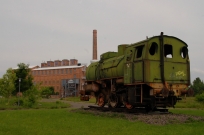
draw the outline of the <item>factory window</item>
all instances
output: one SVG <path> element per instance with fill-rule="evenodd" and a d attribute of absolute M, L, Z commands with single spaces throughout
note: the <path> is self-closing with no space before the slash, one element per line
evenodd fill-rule
<path fill-rule="evenodd" d="M 150 47 L 149 52 L 152 56 L 153 55 L 157 52 L 158 44 L 154 42 L 153 42 Z"/>
<path fill-rule="evenodd" d="M 38 71 L 38 75 L 40 75 L 40 71 Z"/>
<path fill-rule="evenodd" d="M 56 66 L 58 66 L 58 62 L 56 60 L 55 65 Z"/>
<path fill-rule="evenodd" d="M 72 73 L 72 69 L 70 69 L 70 75 Z"/>
<path fill-rule="evenodd" d="M 181 50 L 181 56 L 183 59 L 186 58 L 187 54 L 188 54 L 188 50 L 187 47 L 182 47 Z"/>
<path fill-rule="evenodd" d="M 136 47 L 136 54 L 135 58 L 141 58 L 142 57 L 143 47 L 145 46 L 140 46 Z"/>
<path fill-rule="evenodd" d="M 66 74 L 68 74 L 68 69 L 66 69 Z"/>
<path fill-rule="evenodd" d="M 55 70 L 55 74 L 57 74 L 57 70 Z"/>
<path fill-rule="evenodd" d="M 63 70 L 65 69 L 62 69 L 61 72 L 61 74 L 63 74 Z"/>
<path fill-rule="evenodd" d="M 173 56 L 173 52 L 172 45 L 165 44 L 164 47 L 164 56 L 167 58 L 172 58 Z"/>

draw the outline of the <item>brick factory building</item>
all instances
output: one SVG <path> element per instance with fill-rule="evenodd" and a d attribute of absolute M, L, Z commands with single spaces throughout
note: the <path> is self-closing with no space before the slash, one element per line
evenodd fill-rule
<path fill-rule="evenodd" d="M 71 59 L 69 60 L 65 59 L 61 61 L 59 60 L 51 61 L 47 61 L 47 63 L 41 63 L 41 67 L 40 68 L 36 68 L 32 70 L 33 80 L 34 84 L 41 84 L 41 86 L 44 86 L 53 87 L 55 92 L 58 92 L 60 97 L 71 96 L 77 96 L 79 91 L 79 90 L 83 90 L 83 85 L 85 80 L 86 64 L 81 64 L 77 62 L 79 61 L 75 59 Z"/>

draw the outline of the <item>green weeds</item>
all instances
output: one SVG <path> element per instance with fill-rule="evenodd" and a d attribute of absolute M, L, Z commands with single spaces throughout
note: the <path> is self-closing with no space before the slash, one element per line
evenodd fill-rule
<path fill-rule="evenodd" d="M 182 98 L 182 100 L 178 101 L 177 102 L 175 106 L 177 108 L 204 108 L 204 104 L 199 102 L 197 102 L 195 97 L 185 97 L 187 98 Z"/>
<path fill-rule="evenodd" d="M 29 98 L 22 98 L 22 97 L 18 99 L 18 98 L 15 97 L 11 98 L 9 104 L 8 103 L 6 98 L 1 98 L 0 101 L 0 110 L 9 110 L 26 109 L 44 109 L 42 108 L 49 109 L 53 109 L 66 108 L 70 107 L 70 104 L 62 102 L 63 101 L 49 102 L 45 102 L 37 101 L 31 96 L 27 97 Z M 19 102 L 19 107 L 18 105 Z"/>

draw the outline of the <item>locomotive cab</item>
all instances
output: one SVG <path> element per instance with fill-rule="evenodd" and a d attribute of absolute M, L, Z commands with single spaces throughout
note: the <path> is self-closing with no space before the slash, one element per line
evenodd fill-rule
<path fill-rule="evenodd" d="M 188 53 L 187 44 L 181 40 L 177 38 L 169 36 L 161 35 L 162 36 L 157 36 L 138 43 L 132 44 L 126 51 L 126 56 L 125 60 L 126 60 L 124 68 L 124 85 L 134 86 L 128 92 L 128 102 L 137 106 L 140 104 L 146 104 L 146 101 L 154 102 L 158 101 L 156 105 L 152 106 L 173 106 L 173 108 L 176 103 L 176 101 L 181 99 L 180 96 L 187 93 L 187 88 L 190 83 L 190 63 Z"/>
<path fill-rule="evenodd" d="M 148 83 L 154 90 L 154 94 L 162 96 L 161 93 L 161 88 L 164 84 L 166 89 L 167 88 L 171 95 L 177 96 L 177 97 L 185 93 L 186 89 L 190 83 L 190 63 L 188 53 L 187 44 L 179 39 L 178 39 L 174 37 L 167 36 L 163 36 L 163 43 L 162 45 L 158 39 L 159 38 L 154 38 L 148 42 L 147 49 L 147 55 L 148 63 L 145 64 L 150 68 L 146 68 L 146 70 L 150 74 L 146 74 L 146 78 L 147 78 L 146 82 L 150 82 Z"/>

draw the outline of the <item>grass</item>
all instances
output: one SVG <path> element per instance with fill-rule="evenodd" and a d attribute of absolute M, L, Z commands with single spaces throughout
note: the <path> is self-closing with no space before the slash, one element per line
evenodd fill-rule
<path fill-rule="evenodd" d="M 12 109 L 4 110 L 0 110 L 0 118 L 1 122 L 0 127 L 0 135 L 28 135 L 51 135 L 59 134 L 70 135 L 86 135 L 84 134 L 93 135 L 108 135 L 106 134 L 129 135 L 135 134 L 144 135 L 159 135 L 157 134 L 166 135 L 178 134 L 183 135 L 189 135 L 193 134 L 200 135 L 204 133 L 203 122 L 199 122 L 193 121 L 189 123 L 176 124 L 162 125 L 163 126 L 146 124 L 139 121 L 129 121 L 122 116 L 115 116 L 114 114 L 110 116 L 106 116 L 104 111 L 104 115 L 96 115 L 88 113 L 70 111 L 69 104 L 62 102 L 65 100 L 77 102 L 81 102 L 78 97 L 69 97 L 62 100 L 52 100 L 55 102 L 39 102 L 33 106 L 33 109 L 22 109 L 18 110 Z M 184 114 L 204 117 L 204 110 L 202 107 L 203 105 L 198 103 L 192 98 L 187 98 L 182 100 L 177 103 L 176 108 L 169 109 L 169 111 L 178 114 Z M 0 98 L 0 108 L 4 106 L 10 107 L 7 105 L 5 105 L 6 101 Z M 90 102 L 96 102 L 93 97 Z"/>
<path fill-rule="evenodd" d="M 59 101 L 57 101 L 53 103 L 49 102 L 40 102 L 34 106 L 33 107 L 33 108 L 42 109 L 40 108 L 45 109 L 55 109 L 60 108 L 58 109 L 63 108 L 69 108 L 70 106 L 70 104 Z"/>
<path fill-rule="evenodd" d="M 182 100 L 178 101 L 177 102 L 175 106 L 177 108 L 204 108 L 204 104 L 202 103 L 197 102 L 195 99 L 195 97 L 185 97 L 187 98 L 182 98 Z"/>
<path fill-rule="evenodd" d="M 175 108 L 171 108 L 170 107 L 169 112 L 171 112 L 175 114 L 184 114 L 196 116 L 204 116 L 204 109 L 195 109 L 189 108 L 191 109 L 187 108 L 177 108 L 173 109 Z"/>
<path fill-rule="evenodd" d="M 169 108 L 169 111 L 173 113 L 180 114 L 194 115 L 197 116 L 204 116 L 204 104 L 202 103 L 197 102 L 195 99 L 195 97 L 185 97 L 187 98 L 182 98 L 182 100 L 178 101 L 177 102 L 175 106 L 175 108 Z"/>
<path fill-rule="evenodd" d="M 131 122 L 122 118 L 117 118 L 113 117 L 113 118 L 102 116 L 97 116 L 90 114 L 84 113 L 86 114 L 79 113 L 75 113 L 68 110 L 70 109 L 42 109 L 38 110 L 34 109 L 30 109 L 28 110 L 12 110 L 0 111 L 0 117 L 1 121 L 0 128 L 0 134 L 13 135 L 25 135 L 29 134 L 31 135 L 35 134 L 40 135 L 53 135 L 57 134 L 72 135 L 78 135 L 76 134 L 83 135 L 87 134 L 90 135 L 105 135 L 110 134 L 125 135 L 123 134 L 130 135 L 135 134 L 146 135 L 150 135 L 148 134 L 154 135 L 163 134 L 167 135 L 178 134 L 186 134 L 184 135 L 197 134 L 195 135 L 203 134 L 204 130 L 202 122 L 196 122 L 180 124 L 165 125 L 163 126 L 149 125 L 138 121 L 134 122 Z"/>
<path fill-rule="evenodd" d="M 62 108 L 66 108 L 70 107 L 70 104 L 62 102 L 63 101 L 48 102 L 44 102 L 40 101 L 40 100 L 35 103 L 31 106 L 30 107 L 28 106 L 20 106 L 22 105 L 18 106 L 19 105 L 15 102 L 18 101 L 17 98 L 14 97 L 10 99 L 9 103 L 8 104 L 8 100 L 4 98 L 1 98 L 0 101 L 0 110 L 10 110 L 25 109 L 51 109 Z"/>

